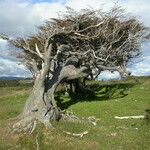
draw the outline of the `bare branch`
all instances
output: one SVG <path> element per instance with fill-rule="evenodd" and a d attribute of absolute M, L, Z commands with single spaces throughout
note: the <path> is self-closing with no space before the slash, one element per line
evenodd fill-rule
<path fill-rule="evenodd" d="M 23 46 L 23 49 L 31 53 L 32 54 L 33 54 L 41 58 L 38 53 L 30 49 L 29 47 Z"/>
<path fill-rule="evenodd" d="M 35 49 L 40 58 L 44 59 L 44 58 L 40 51 L 39 50 L 38 46 L 35 42 Z"/>
<path fill-rule="evenodd" d="M 93 28 L 97 28 L 98 27 L 104 23 L 104 21 L 103 21 L 99 23 L 98 24 L 89 26 L 86 28 L 82 30 L 79 30 L 78 33 L 81 33 Z"/>
<path fill-rule="evenodd" d="M 109 54 L 106 58 L 106 59 L 101 58 L 95 55 L 95 54 L 94 50 L 91 50 L 94 56 L 94 58 L 95 58 L 102 61 L 106 62 L 109 57 Z"/>

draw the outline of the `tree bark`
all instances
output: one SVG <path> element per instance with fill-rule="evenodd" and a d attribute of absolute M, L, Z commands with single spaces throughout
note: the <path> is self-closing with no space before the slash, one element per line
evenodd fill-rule
<path fill-rule="evenodd" d="M 46 97 L 45 89 L 44 84 L 44 83 L 40 77 L 42 75 L 38 75 L 36 79 L 35 80 L 34 86 L 32 91 L 26 102 L 22 112 L 19 116 L 18 118 L 19 120 L 13 127 L 15 132 L 16 131 L 24 131 L 31 132 L 34 126 L 35 122 L 35 121 L 39 121 L 45 124 L 45 126 L 49 127 L 51 126 L 49 120 L 50 117 L 49 114 L 45 114 L 47 110 L 47 105 L 45 101 L 44 102 L 44 97 Z"/>

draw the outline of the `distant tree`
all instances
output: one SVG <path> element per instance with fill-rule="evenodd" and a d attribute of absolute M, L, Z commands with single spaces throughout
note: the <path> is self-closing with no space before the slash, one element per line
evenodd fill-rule
<path fill-rule="evenodd" d="M 50 20 L 46 21 L 44 25 L 37 27 L 38 31 L 36 34 L 26 38 L 20 37 L 16 39 L 11 39 L 3 36 L 3 38 L 7 39 L 9 43 L 18 48 L 22 49 L 22 52 L 17 56 L 32 73 L 34 78 L 34 84 L 32 93 L 27 100 L 19 121 L 13 126 L 17 130 L 32 130 L 34 127 L 37 120 L 43 123 L 47 126 L 49 126 L 52 119 L 57 120 L 63 119 L 65 116 L 58 107 L 54 97 L 55 90 L 60 83 L 71 83 L 80 90 L 82 86 L 80 79 L 85 78 L 89 78 L 93 79 L 98 77 L 102 70 L 118 71 L 121 75 L 123 77 L 127 76 L 126 67 L 129 62 L 134 58 L 139 56 L 141 52 L 140 47 L 141 43 L 148 37 L 148 29 L 134 17 L 129 17 L 121 7 L 114 7 L 108 12 L 104 12 L 101 10 L 85 9 L 78 12 L 68 7 L 65 13 L 61 14 L 59 18 L 51 18 Z"/>

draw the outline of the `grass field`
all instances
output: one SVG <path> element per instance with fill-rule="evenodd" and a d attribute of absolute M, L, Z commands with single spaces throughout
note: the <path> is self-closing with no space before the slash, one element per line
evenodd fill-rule
<path fill-rule="evenodd" d="M 118 120 L 113 117 L 118 116 L 144 115 L 146 109 L 150 109 L 150 77 L 142 77 L 134 79 L 130 79 L 123 81 L 119 81 L 95 82 L 95 81 L 88 83 L 90 87 L 96 91 L 96 97 L 89 97 L 88 94 L 84 95 L 79 95 L 75 98 L 71 100 L 62 93 L 58 92 L 56 98 L 60 107 L 74 113 L 77 116 L 81 118 L 88 118 L 89 116 L 93 116 L 100 119 L 99 120 L 96 126 L 86 123 L 56 122 L 52 122 L 54 128 L 50 129 L 45 129 L 40 123 L 37 128 L 32 135 L 24 134 L 11 134 L 11 127 L 14 122 L 14 118 L 20 113 L 24 105 L 26 99 L 31 91 L 32 87 L 30 83 L 15 81 L 6 82 L 0 81 L 0 150 L 32 150 L 36 149 L 45 150 L 113 150 L 150 150 L 150 123 L 148 123 L 142 119 L 136 119 Z M 64 131 L 75 133 L 80 133 L 88 130 L 88 133 L 82 137 L 75 137 L 72 135 L 67 135 Z"/>

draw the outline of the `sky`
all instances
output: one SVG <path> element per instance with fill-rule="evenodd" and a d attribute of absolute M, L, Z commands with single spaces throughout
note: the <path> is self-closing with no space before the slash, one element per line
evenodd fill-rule
<path fill-rule="evenodd" d="M 52 17 L 57 17 L 59 12 L 65 11 L 65 7 L 68 6 L 78 10 L 89 7 L 93 7 L 94 9 L 98 9 L 103 6 L 103 10 L 109 10 L 116 3 L 126 9 L 126 11 L 135 16 L 142 22 L 147 26 L 150 27 L 150 0 L 0 0 L 0 32 L 9 35 L 10 37 L 25 36 L 30 35 L 36 32 L 36 26 L 40 25 L 46 20 Z M 11 55 L 12 49 L 8 45 L 7 41 L 0 39 L 0 76 L 9 76 L 26 77 L 31 76 L 30 72 L 17 60 Z M 141 50 L 143 54 L 139 59 L 134 60 L 134 64 L 128 67 L 128 70 L 132 72 L 132 75 L 142 76 L 145 75 L 150 75 L 150 42 L 147 42 L 142 45 Z M 104 78 L 114 78 L 119 77 L 117 73 L 112 74 L 105 72 L 99 77 Z"/>

